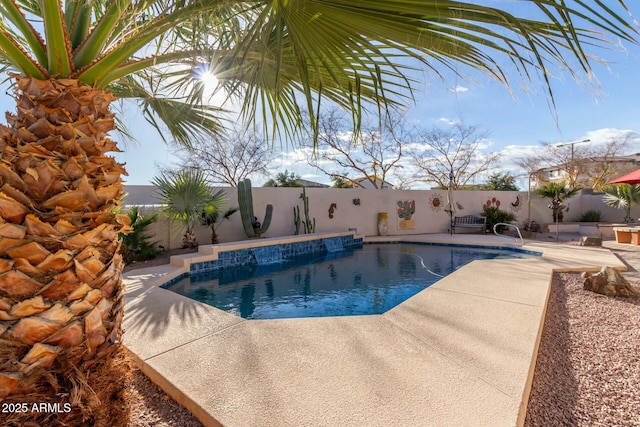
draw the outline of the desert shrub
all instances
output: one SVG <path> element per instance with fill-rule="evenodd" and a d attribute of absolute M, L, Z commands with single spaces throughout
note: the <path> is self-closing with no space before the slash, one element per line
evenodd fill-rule
<path fill-rule="evenodd" d="M 147 228 L 152 224 L 157 221 L 157 215 L 140 215 L 138 207 L 133 207 L 128 214 L 133 230 L 127 234 L 120 234 L 120 239 L 122 240 L 121 253 L 126 264 L 129 264 L 136 261 L 141 261 L 153 259 L 161 252 L 156 241 L 151 241 L 152 236 Z"/>
<path fill-rule="evenodd" d="M 581 215 L 579 219 L 579 222 L 598 222 L 602 221 L 602 214 L 600 211 L 592 210 L 588 210 Z"/>
<path fill-rule="evenodd" d="M 502 223 L 506 223 L 508 224 L 515 221 L 516 217 L 512 212 L 508 212 L 500 209 L 496 206 L 490 206 L 484 205 L 481 215 L 487 219 L 487 228 L 489 232 L 493 232 L 493 228 L 495 224 Z M 507 227 L 501 226 L 496 231 L 500 232 L 504 231 Z"/>

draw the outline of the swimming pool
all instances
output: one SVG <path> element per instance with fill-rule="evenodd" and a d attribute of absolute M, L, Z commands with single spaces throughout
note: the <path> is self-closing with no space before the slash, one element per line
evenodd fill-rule
<path fill-rule="evenodd" d="M 266 319 L 380 314 L 385 312 L 426 288 L 440 279 L 473 260 L 503 258 L 525 257 L 530 255 L 516 251 L 470 247 L 445 246 L 402 243 L 386 244 L 367 244 L 361 248 L 349 248 L 319 255 L 304 256 L 260 265 L 255 264 L 222 269 L 204 274 L 191 275 L 165 288 L 177 293 L 248 319 Z"/>

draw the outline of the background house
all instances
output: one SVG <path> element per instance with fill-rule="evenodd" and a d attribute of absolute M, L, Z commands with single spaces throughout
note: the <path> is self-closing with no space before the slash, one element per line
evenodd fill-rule
<path fill-rule="evenodd" d="M 600 190 L 609 181 L 639 168 L 640 168 L 640 152 L 626 156 L 604 157 L 590 157 L 577 159 L 572 163 L 551 166 L 539 169 L 531 174 L 531 189 L 535 190 L 546 183 L 553 182 L 559 183 L 564 182 L 570 182 L 573 177 L 578 186 L 585 188 L 591 188 L 595 190 Z M 572 170 L 574 177 L 569 174 Z"/>

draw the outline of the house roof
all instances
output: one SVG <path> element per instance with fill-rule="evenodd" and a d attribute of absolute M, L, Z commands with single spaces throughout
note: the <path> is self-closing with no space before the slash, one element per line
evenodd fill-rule
<path fill-rule="evenodd" d="M 314 188 L 328 188 L 331 186 L 324 184 L 304 179 L 298 179 L 297 181 L 301 182 L 305 187 Z"/>
<path fill-rule="evenodd" d="M 365 176 L 366 177 L 362 177 L 351 179 L 350 180 L 356 183 L 361 183 L 370 182 L 369 178 Z M 378 178 L 374 178 L 375 181 L 379 183 L 382 182 L 384 183 L 384 187 L 393 188 L 394 184 L 389 182 L 385 180 L 383 181 Z"/>

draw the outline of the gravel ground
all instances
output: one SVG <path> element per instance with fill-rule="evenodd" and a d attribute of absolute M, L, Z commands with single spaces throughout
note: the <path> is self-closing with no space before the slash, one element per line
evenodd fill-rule
<path fill-rule="evenodd" d="M 640 299 L 611 298 L 582 290 L 583 280 L 578 273 L 557 273 L 554 277 L 525 423 L 525 427 L 571 426 L 598 427 L 625 427 L 640 426 Z M 129 427 L 156 426 L 173 426 L 190 427 L 201 426 L 198 420 L 169 397 L 136 368 L 127 387 L 128 400 L 131 404 Z M 156 265 L 167 261 L 156 260 L 150 263 Z M 638 283 L 631 282 L 639 290 Z"/>
<path fill-rule="evenodd" d="M 169 397 L 157 386 L 153 383 L 140 371 L 135 369 L 130 376 L 130 380 L 127 386 L 126 398 L 129 403 L 130 410 L 128 427 L 202 427 L 202 424 L 187 410 Z"/>
<path fill-rule="evenodd" d="M 129 403 L 130 411 L 128 427 L 201 427 L 202 425 L 191 413 L 167 395 L 143 373 L 135 367 L 132 361 L 132 372 L 128 379 L 126 394 L 126 398 Z M 194 252 L 194 249 L 177 249 L 162 254 L 152 260 L 132 264 L 125 267 L 125 271 L 165 264 L 169 263 L 170 256 L 183 253 Z"/>
<path fill-rule="evenodd" d="M 548 306 L 526 419 L 525 427 L 544 426 L 608 426 L 640 426 L 640 299 L 617 298 L 609 297 L 582 290 L 584 280 L 578 273 L 556 273 L 553 279 L 550 301 Z M 638 283 L 631 282 L 637 290 Z"/>

